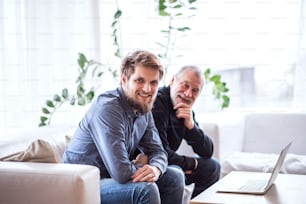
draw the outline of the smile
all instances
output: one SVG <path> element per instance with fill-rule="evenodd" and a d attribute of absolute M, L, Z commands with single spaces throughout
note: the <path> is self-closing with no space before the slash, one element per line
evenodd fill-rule
<path fill-rule="evenodd" d="M 152 96 L 151 94 L 138 93 L 138 96 L 145 98 L 148 98 Z"/>
<path fill-rule="evenodd" d="M 192 103 L 192 100 L 185 97 L 179 94 L 178 97 L 183 103 L 190 104 Z"/>

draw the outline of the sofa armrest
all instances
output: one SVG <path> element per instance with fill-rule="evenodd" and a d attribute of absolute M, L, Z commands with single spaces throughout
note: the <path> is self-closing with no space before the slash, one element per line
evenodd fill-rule
<path fill-rule="evenodd" d="M 100 196 L 99 171 L 97 167 L 86 165 L 69 164 L 59 163 L 41 163 L 19 162 L 0 162 L 0 203 L 21 203 L 42 204 L 40 203 L 49 204 L 59 203 L 72 204 L 100 204 Z"/>

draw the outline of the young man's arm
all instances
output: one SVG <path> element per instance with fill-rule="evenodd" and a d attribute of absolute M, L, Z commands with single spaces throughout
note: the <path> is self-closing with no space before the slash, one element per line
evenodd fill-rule
<path fill-rule="evenodd" d="M 152 114 L 151 112 L 143 116 L 141 116 L 146 118 L 147 124 L 147 128 L 143 137 L 139 144 L 139 148 L 143 153 L 146 156 L 142 156 L 142 158 L 148 165 L 156 167 L 155 176 L 156 177 L 158 178 L 161 174 L 165 172 L 168 163 L 167 158 L 167 153 L 164 149 L 156 128 L 155 125 Z"/>
<path fill-rule="evenodd" d="M 125 142 L 126 138 L 126 128 L 132 125 L 127 122 L 125 116 L 124 118 L 122 107 L 118 104 L 104 104 L 96 109 L 93 114 L 89 122 L 89 126 L 91 133 L 92 137 L 101 157 L 106 168 L 111 177 L 120 183 L 124 183 L 131 179 L 131 176 L 135 173 L 136 169 L 135 165 L 130 161 L 128 153 Z"/>

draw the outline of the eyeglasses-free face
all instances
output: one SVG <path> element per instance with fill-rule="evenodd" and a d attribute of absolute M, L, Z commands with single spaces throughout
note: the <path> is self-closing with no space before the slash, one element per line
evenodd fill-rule
<path fill-rule="evenodd" d="M 179 103 L 183 103 L 187 104 L 191 106 L 193 105 L 196 99 L 200 94 L 202 87 L 202 83 L 201 79 L 197 76 L 193 70 L 186 70 L 178 76 L 174 76 L 171 81 L 170 83 L 171 89 L 171 94 L 170 92 L 172 102 L 174 106 L 178 104 Z"/>

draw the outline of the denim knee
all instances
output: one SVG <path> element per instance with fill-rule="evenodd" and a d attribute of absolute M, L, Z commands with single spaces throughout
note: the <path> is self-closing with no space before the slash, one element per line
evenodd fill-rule
<path fill-rule="evenodd" d="M 167 170 L 169 177 L 174 178 L 173 180 L 174 184 L 174 186 L 177 186 L 183 188 L 185 187 L 185 175 L 183 171 L 180 167 L 173 165 L 169 165 L 167 169 Z"/>
<path fill-rule="evenodd" d="M 132 204 L 136 203 L 143 204 L 161 204 L 159 189 L 156 183 L 144 182 L 140 182 L 136 183 L 130 182 L 123 184 L 118 183 L 112 179 L 102 179 L 100 182 L 100 191 L 101 203 L 106 204 L 112 204 L 119 203 Z"/>
<path fill-rule="evenodd" d="M 159 190 L 157 185 L 155 184 L 157 183 L 144 182 L 140 182 L 133 193 L 132 197 L 137 197 L 139 198 L 135 200 L 138 200 L 137 203 L 158 203 L 156 204 L 161 203 L 160 198 Z"/>
<path fill-rule="evenodd" d="M 198 170 L 201 172 L 206 172 L 206 176 L 211 178 L 213 180 L 218 180 L 220 176 L 221 165 L 220 164 L 218 161 L 212 158 L 206 159 L 201 158 L 199 159 Z"/>
<path fill-rule="evenodd" d="M 160 178 L 157 182 L 159 189 L 161 197 L 161 200 L 162 204 L 171 204 L 175 203 L 178 204 L 182 203 L 183 196 L 185 184 L 185 180 L 183 171 L 179 167 L 173 166 L 168 166 L 166 171 Z"/>

